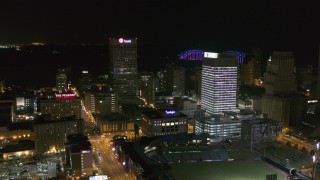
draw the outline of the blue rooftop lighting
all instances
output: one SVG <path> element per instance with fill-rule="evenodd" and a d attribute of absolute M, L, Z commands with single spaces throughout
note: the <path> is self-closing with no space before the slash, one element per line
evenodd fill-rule
<path fill-rule="evenodd" d="M 244 62 L 244 58 L 245 60 L 246 53 L 239 51 L 224 51 L 224 53 L 235 55 L 237 59 L 238 64 L 243 64 Z"/>
<path fill-rule="evenodd" d="M 178 57 L 181 60 L 187 60 L 198 61 L 202 61 L 204 58 L 204 51 L 202 50 L 188 50 L 186 51 L 185 51 L 179 54 Z"/>

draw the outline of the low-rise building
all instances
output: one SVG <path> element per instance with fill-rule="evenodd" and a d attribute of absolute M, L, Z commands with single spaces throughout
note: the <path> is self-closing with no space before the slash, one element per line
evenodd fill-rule
<path fill-rule="evenodd" d="M 241 141 L 247 144 L 254 144 L 264 142 L 272 141 L 276 139 L 278 135 L 280 135 L 282 131 L 282 122 L 276 120 L 261 118 L 256 118 L 258 119 L 244 120 L 242 122 L 241 129 L 242 127 L 241 136 Z"/>
<path fill-rule="evenodd" d="M 236 119 L 236 114 L 232 115 L 234 116 L 228 115 L 227 116 L 221 115 L 211 115 L 207 113 L 203 110 L 199 110 L 195 112 L 195 132 L 197 135 L 206 133 L 210 135 L 208 136 L 214 137 L 218 137 L 223 139 L 226 138 L 240 138 L 241 132 L 241 120 Z"/>
<path fill-rule="evenodd" d="M 119 113 L 113 113 L 109 115 L 96 115 L 97 123 L 101 133 L 119 132 L 132 131 L 134 130 L 134 122 L 129 119 L 130 118 Z"/>
<path fill-rule="evenodd" d="M 161 135 L 178 134 L 188 133 L 187 120 L 187 116 L 174 109 L 170 108 L 172 109 L 163 109 L 159 110 L 151 109 L 144 111 L 142 114 L 141 128 L 143 135 L 148 136 L 157 136 Z"/>
<path fill-rule="evenodd" d="M 70 134 L 72 135 L 68 135 L 66 145 L 65 143 L 66 149 L 66 163 L 72 170 L 72 175 L 76 177 L 84 176 L 88 176 L 93 174 L 93 167 L 92 169 L 93 158 L 91 146 L 91 144 L 87 137 L 82 134 Z"/>
<path fill-rule="evenodd" d="M 24 140 L 26 141 L 20 141 L 16 144 L 9 144 L 4 147 L 5 148 L 0 149 L 0 159 L 7 160 L 9 160 L 32 157 L 34 155 L 35 145 L 33 141 L 28 141 Z"/>

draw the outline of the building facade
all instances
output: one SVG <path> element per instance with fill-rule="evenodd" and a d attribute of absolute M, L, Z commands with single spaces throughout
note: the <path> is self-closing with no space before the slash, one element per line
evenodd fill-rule
<path fill-rule="evenodd" d="M 165 79 L 165 88 L 168 95 L 177 96 L 183 96 L 185 93 L 185 73 L 182 68 L 173 63 L 169 64 L 168 64 L 165 69 L 165 75 L 164 73 Z"/>
<path fill-rule="evenodd" d="M 83 133 L 84 131 L 84 120 L 82 119 L 78 119 L 74 117 L 70 117 L 66 118 L 63 118 L 58 120 L 54 120 L 36 119 L 34 125 L 35 148 L 35 152 L 38 154 L 45 153 L 54 153 L 58 152 L 65 151 L 65 143 L 67 139 L 67 136 L 71 134 L 76 134 Z"/>
<path fill-rule="evenodd" d="M 110 49 L 110 73 L 112 77 L 112 84 L 114 89 L 118 92 L 120 100 L 122 104 L 136 104 L 137 100 L 137 38 L 128 39 L 122 38 L 117 39 L 109 39 Z"/>
<path fill-rule="evenodd" d="M 187 116 L 173 109 L 156 110 L 152 109 L 151 110 L 143 112 L 142 116 L 141 127 L 141 128 L 143 135 L 151 137 L 152 136 L 157 136 L 173 134 L 187 134 L 188 130 L 188 127 Z"/>
<path fill-rule="evenodd" d="M 147 104 L 150 104 L 156 97 L 156 92 L 159 92 L 159 79 L 152 73 L 147 73 L 145 72 L 139 75 L 139 96 L 143 98 L 145 102 L 143 103 Z"/>
<path fill-rule="evenodd" d="M 239 139 L 241 134 L 241 122 L 240 120 L 236 120 L 226 119 L 216 116 L 207 116 L 204 111 L 199 110 L 195 112 L 195 118 L 194 116 L 195 122 L 195 128 L 194 130 L 197 135 L 203 134 L 207 134 L 212 137 L 225 139 L 223 138 L 234 138 Z"/>
<path fill-rule="evenodd" d="M 268 118 L 280 121 L 286 126 L 290 125 L 290 120 L 293 115 L 292 107 L 293 109 L 294 105 L 292 104 L 297 98 L 297 84 L 295 75 L 294 62 L 294 57 L 292 52 L 273 52 L 267 63 L 266 71 L 264 74 L 264 81 L 265 93 L 262 98 L 262 113 L 266 114 Z M 303 119 L 303 112 L 301 112 L 299 119 Z M 301 104 L 299 106 L 305 104 L 300 100 Z"/>
<path fill-rule="evenodd" d="M 119 113 L 114 113 L 107 116 L 97 116 L 97 123 L 101 133 L 119 132 L 134 131 L 134 122 L 130 121 L 130 120 L 128 117 L 124 116 Z"/>
<path fill-rule="evenodd" d="M 72 175 L 75 177 L 88 176 L 93 174 L 93 165 L 92 167 L 93 159 L 93 155 L 90 141 L 89 141 L 87 136 L 85 136 L 82 134 L 72 134 L 67 137 L 67 141 L 65 145 L 66 149 L 66 162 L 67 166 L 70 166 L 72 170 Z"/>
<path fill-rule="evenodd" d="M 119 112 L 119 100 L 118 93 L 113 91 L 91 91 L 85 93 L 85 98 L 84 102 L 86 109 L 87 110 L 94 114 L 109 115 L 112 113 Z"/>
<path fill-rule="evenodd" d="M 205 52 L 205 58 L 202 65 L 202 72 L 201 95 L 201 108 L 211 114 L 221 113 L 225 111 L 236 111 L 237 94 L 238 66 L 236 57 L 229 55 Z"/>
<path fill-rule="evenodd" d="M 243 120 L 242 123 L 241 141 L 248 145 L 253 144 L 257 144 L 257 143 L 273 141 L 281 134 L 282 130 L 282 123 L 278 121 L 269 119 L 261 119 L 257 119 L 247 120 Z"/>
<path fill-rule="evenodd" d="M 287 94 L 296 93 L 297 89 L 297 85 L 296 80 L 294 66 L 294 57 L 292 52 L 273 52 L 267 63 L 266 71 L 264 74 L 264 85 L 266 94 L 269 95 Z"/>
<path fill-rule="evenodd" d="M 90 90 L 91 88 L 92 80 L 91 75 L 87 70 L 83 70 L 81 74 L 81 78 L 79 80 L 79 88 L 80 92 L 85 92 Z"/>
<path fill-rule="evenodd" d="M 41 114 L 49 114 L 51 115 L 53 119 L 59 119 L 63 117 L 66 117 L 74 115 L 78 118 L 81 118 L 81 102 L 79 98 L 78 98 L 76 94 L 56 94 L 52 97 L 43 99 L 40 99 L 40 110 Z"/>
<path fill-rule="evenodd" d="M 67 89 L 67 74 L 66 69 L 58 69 L 58 72 L 56 76 L 56 86 L 57 92 L 58 90 L 61 94 L 61 92 L 65 92 Z"/>

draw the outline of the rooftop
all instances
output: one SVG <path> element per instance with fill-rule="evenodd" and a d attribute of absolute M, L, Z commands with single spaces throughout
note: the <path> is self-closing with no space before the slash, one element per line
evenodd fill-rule
<path fill-rule="evenodd" d="M 118 113 L 113 113 L 109 115 L 97 115 L 100 120 L 103 121 L 117 121 L 128 120 L 130 119 L 126 116 L 122 114 Z"/>
<path fill-rule="evenodd" d="M 69 121 L 80 120 L 82 119 L 78 119 L 74 116 L 68 116 L 70 117 L 65 117 L 58 119 L 60 120 L 55 120 L 47 119 L 43 117 L 38 117 L 34 120 L 34 124 L 39 124 L 54 123 L 64 122 Z"/>
<path fill-rule="evenodd" d="M 33 150 L 35 149 L 35 145 L 33 141 L 20 141 L 18 142 L 20 143 L 16 144 L 7 145 L 5 148 L 1 149 L 0 150 L 1 153 L 6 153 L 22 151 L 29 150 Z"/>
<path fill-rule="evenodd" d="M 167 118 L 178 117 L 187 117 L 186 115 L 181 113 L 178 111 L 174 109 L 167 109 L 169 110 L 165 109 L 157 110 L 153 109 L 149 109 L 145 111 L 143 111 L 143 114 L 150 118 L 151 119 Z"/>
<path fill-rule="evenodd" d="M 25 121 L 25 122 L 9 123 L 7 127 L 10 131 L 19 130 L 29 130 L 33 131 L 33 127 L 32 123 L 34 122 L 30 121 Z"/>

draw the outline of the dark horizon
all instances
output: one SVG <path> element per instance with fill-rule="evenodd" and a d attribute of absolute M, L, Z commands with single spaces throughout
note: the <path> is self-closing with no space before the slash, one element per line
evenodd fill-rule
<path fill-rule="evenodd" d="M 320 24 L 319 26 L 320 15 L 317 4 L 312 2 L 304 3 L 292 1 L 250 1 L 246 2 L 234 1 L 223 1 L 215 2 L 207 0 L 196 1 L 142 0 L 115 0 L 103 1 L 99 0 L 85 1 L 55 1 L 51 3 L 35 0 L 24 2 L 17 0 L 0 2 L 0 18 L 2 25 L 0 32 L 0 44 L 28 44 L 34 42 L 43 42 L 49 44 L 106 44 L 108 39 L 114 37 L 138 37 L 139 45 L 150 46 L 171 47 L 179 50 L 196 49 L 214 50 L 216 48 L 243 50 L 259 47 L 267 50 L 292 51 L 300 56 L 306 56 L 306 59 L 315 59 L 318 55 Z"/>
<path fill-rule="evenodd" d="M 302 67 L 310 64 L 318 68 L 320 33 L 320 13 L 315 2 L 302 3 L 293 1 L 268 1 L 270 0 L 244 2 L 240 1 L 222 1 L 217 2 L 206 0 L 201 1 L 137 0 L 112 0 L 104 1 L 100 0 L 84 1 L 55 1 L 51 2 L 35 0 L 26 1 L 13 0 L 0 2 L 0 18 L 1 22 L 0 35 L 0 45 L 7 44 L 30 44 L 34 42 L 42 42 L 47 44 L 60 45 L 96 44 L 107 47 L 108 38 L 127 37 L 138 37 L 138 70 L 150 70 L 162 68 L 167 61 L 174 61 L 179 53 L 191 49 L 197 49 L 209 51 L 234 50 L 249 52 L 253 48 L 262 48 L 265 58 L 273 51 L 292 51 L 295 56 L 295 66 Z M 74 55 L 58 58 L 52 58 L 43 56 L 22 58 L 22 57 L 7 56 L 0 53 L 1 62 L 7 61 L 9 65 L 3 64 L 1 68 L 8 67 L 17 68 L 32 67 L 37 74 L 42 73 L 37 67 L 49 68 L 46 66 L 58 67 L 71 65 L 76 67 L 87 66 L 92 67 L 93 71 L 107 72 L 108 56 L 108 48 L 101 52 L 106 55 Z M 94 64 L 89 65 L 79 60 L 90 61 Z M 35 63 L 30 67 L 29 62 Z"/>

